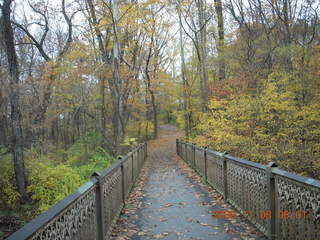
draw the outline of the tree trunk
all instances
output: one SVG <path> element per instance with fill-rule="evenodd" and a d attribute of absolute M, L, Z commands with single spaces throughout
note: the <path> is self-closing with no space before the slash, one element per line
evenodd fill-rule
<path fill-rule="evenodd" d="M 200 81 L 200 85 L 202 101 L 202 109 L 204 112 L 207 111 L 208 97 L 208 86 L 207 82 L 208 80 L 208 76 L 206 64 L 206 55 L 207 57 L 206 50 L 207 52 L 206 45 L 206 26 L 205 7 L 206 1 L 204 0 L 198 0 L 197 2 L 198 14 L 198 18 L 200 34 L 199 45 L 199 55 Z"/>
<path fill-rule="evenodd" d="M 86 0 L 86 1 L 90 15 L 92 24 L 98 41 L 99 50 L 101 58 L 101 62 L 105 65 L 104 67 L 108 66 L 111 64 L 107 55 L 107 53 L 103 43 L 103 37 L 101 32 L 98 26 L 98 23 L 94 6 L 92 1 L 88 0 Z M 100 73 L 99 79 L 100 89 L 99 88 L 101 100 L 100 105 L 101 103 L 100 110 L 100 119 L 99 117 L 100 122 L 99 122 L 102 135 L 102 146 L 105 147 L 107 146 L 106 127 L 106 122 L 105 101 L 105 76 L 103 76 L 103 73 Z"/>
<path fill-rule="evenodd" d="M 189 136 L 190 134 L 191 128 L 189 120 L 189 107 L 191 106 L 188 106 L 188 87 L 189 89 L 188 82 L 186 76 L 185 56 L 184 52 L 182 32 L 182 23 L 181 10 L 177 8 L 178 13 L 179 17 L 179 31 L 180 49 L 181 69 L 181 74 L 183 85 L 183 108 L 185 124 L 185 130 L 186 136 Z"/>
<path fill-rule="evenodd" d="M 154 94 L 152 90 L 151 95 L 151 99 L 153 114 L 154 129 L 153 133 L 153 137 L 155 140 L 158 136 L 158 117 L 157 108 L 156 99 Z"/>
<path fill-rule="evenodd" d="M 99 80 L 100 90 L 99 88 L 100 92 L 101 101 L 100 104 L 101 104 L 100 111 L 101 116 L 100 117 L 100 127 L 103 141 L 102 142 L 103 147 L 105 148 L 107 147 L 106 144 L 106 120 L 105 103 L 105 81 L 104 76 L 100 76 L 103 74 L 100 74 Z"/>
<path fill-rule="evenodd" d="M 288 1 L 291 1 L 289 0 L 284 0 L 283 3 L 283 13 L 284 31 L 284 45 L 289 51 L 289 56 L 288 54 L 286 55 L 284 60 L 286 69 L 291 71 L 293 67 L 292 68 L 291 51 L 292 51 L 290 46 L 291 42 L 290 22 L 291 21 L 290 18 L 289 14 L 290 8 L 289 10 L 289 5 Z"/>
<path fill-rule="evenodd" d="M 8 143 L 7 136 L 7 132 L 8 126 L 6 117 L 3 115 L 2 117 L 0 114 L 0 145 L 6 145 Z"/>
<path fill-rule="evenodd" d="M 120 153 L 120 146 L 124 141 L 124 129 L 123 118 L 124 114 L 123 111 L 122 86 L 122 81 L 120 77 L 120 43 L 118 37 L 118 32 L 117 28 L 118 22 L 118 5 L 117 0 L 111 0 L 112 7 L 113 21 L 113 70 L 114 88 L 112 89 L 114 92 L 114 107 L 114 131 L 115 153 L 116 155 Z"/>
<path fill-rule="evenodd" d="M 217 16 L 218 28 L 218 42 L 217 47 L 219 63 L 218 77 L 220 81 L 225 79 L 225 70 L 224 51 L 224 43 L 225 45 L 224 38 L 224 24 L 222 6 L 222 0 L 215 0 L 215 8 Z"/>
<path fill-rule="evenodd" d="M 12 27 L 10 18 L 11 12 L 10 8 L 12 0 L 4 0 L 2 8 L 3 26 L 3 31 L 5 50 L 6 52 L 10 75 L 10 92 L 9 96 L 11 108 L 11 122 L 12 138 L 13 159 L 16 182 L 21 198 L 22 202 L 26 202 L 28 198 L 26 187 L 27 186 L 25 172 L 23 149 L 23 140 L 21 123 L 22 119 L 19 103 L 20 96 L 19 85 L 20 84 L 19 77 L 19 70 L 18 65 L 17 56 L 14 44 L 14 35 Z"/>
<path fill-rule="evenodd" d="M 147 83 L 147 96 L 149 93 L 151 97 L 152 115 L 152 119 L 154 126 L 153 134 L 153 138 L 157 138 L 158 134 L 158 125 L 157 108 L 156 99 L 154 91 L 152 89 L 151 82 L 151 78 L 150 76 L 148 67 L 149 65 L 151 53 L 151 46 L 149 50 L 149 55 L 148 59 L 149 59 L 147 62 L 145 71 Z M 150 114 L 147 114 L 147 119 L 149 118 L 148 115 Z"/>
<path fill-rule="evenodd" d="M 4 99 L 3 95 L 0 88 L 0 91 L 0 127 L 0 145 L 8 145 L 8 133 L 9 125 L 7 120 L 6 111 L 6 106 L 3 106 L 6 104 L 3 104 L 5 100 Z M 0 73 L 1 75 L 1 71 Z"/>
<path fill-rule="evenodd" d="M 45 87 L 42 101 L 39 104 L 35 112 L 34 124 L 38 127 L 37 128 L 34 133 L 34 137 L 38 140 L 45 136 L 46 131 L 46 127 L 44 126 L 46 119 L 46 114 L 50 104 L 52 95 L 52 90 L 55 79 L 57 77 L 56 70 L 59 66 L 59 61 L 53 66 L 49 69 L 50 73 L 47 84 Z M 47 62 L 48 63 L 49 59 Z"/>

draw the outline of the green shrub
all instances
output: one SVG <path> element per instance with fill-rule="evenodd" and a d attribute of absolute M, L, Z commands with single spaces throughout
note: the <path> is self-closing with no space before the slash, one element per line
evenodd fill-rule
<path fill-rule="evenodd" d="M 0 209 L 2 208 L 6 208 L 6 210 L 11 209 L 16 209 L 19 205 L 20 195 L 17 190 L 15 184 L 15 178 L 14 174 L 13 163 L 11 154 L 8 154 L 6 148 L 2 146 L 0 146 L 0 174 L 1 172 L 0 179 Z"/>
<path fill-rule="evenodd" d="M 76 190 L 80 185 L 89 180 L 94 171 L 100 171 L 109 167 L 113 161 L 113 159 L 106 150 L 100 147 L 101 139 L 101 133 L 93 132 L 81 138 L 73 145 L 68 149 L 49 147 L 45 152 L 36 147 L 30 149 L 25 152 L 25 162 L 27 171 L 28 185 L 28 191 L 31 195 L 33 202 L 33 206 L 37 208 L 37 212 L 40 213 L 46 210 Z M 24 211 L 19 203 L 20 197 L 15 185 L 14 172 L 13 168 L 12 157 L 5 148 L 0 146 L 0 204 L 1 208 L 9 208 L 12 210 Z"/>
<path fill-rule="evenodd" d="M 91 176 L 93 172 L 103 170 L 107 168 L 112 164 L 113 160 L 112 158 L 103 148 L 99 147 L 93 155 L 87 160 L 87 164 L 83 165 L 77 167 L 76 170 L 80 176 L 84 179 L 88 180 Z"/>
<path fill-rule="evenodd" d="M 61 164 L 57 166 L 52 166 L 52 163 L 35 160 L 32 163 L 32 167 L 30 172 L 29 181 L 28 191 L 32 193 L 32 199 L 38 203 L 38 211 L 43 212 L 47 210 L 47 209 L 73 192 L 82 184 L 86 181 L 78 174 L 76 170 L 69 166 L 64 164 Z"/>

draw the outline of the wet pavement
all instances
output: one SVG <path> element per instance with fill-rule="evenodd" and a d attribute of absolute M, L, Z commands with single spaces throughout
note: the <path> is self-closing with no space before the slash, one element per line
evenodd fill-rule
<path fill-rule="evenodd" d="M 150 142 L 148 146 L 148 159 L 142 171 L 140 179 L 128 200 L 127 204 L 123 211 L 113 232 L 113 239 L 131 239 L 135 240 L 154 239 L 219 239 L 265 239 L 261 233 L 241 216 L 223 219 L 219 218 L 213 216 L 215 211 L 228 210 L 233 211 L 230 205 L 226 204 L 220 195 L 209 187 L 201 182 L 201 178 L 185 163 L 175 154 L 175 140 L 179 135 L 179 131 L 174 127 L 170 125 L 161 126 L 159 138 Z"/>

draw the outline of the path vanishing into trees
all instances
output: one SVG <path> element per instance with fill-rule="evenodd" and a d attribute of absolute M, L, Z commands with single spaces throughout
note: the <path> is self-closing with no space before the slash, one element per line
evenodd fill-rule
<path fill-rule="evenodd" d="M 224 219 L 213 217 L 214 211 L 227 210 L 234 210 L 231 206 L 224 201 L 221 195 L 205 184 L 201 182 L 201 178 L 181 159 L 175 154 L 175 140 L 182 135 L 176 127 L 169 125 L 160 126 L 159 138 L 148 143 L 148 158 L 141 172 L 140 177 L 128 199 L 125 207 L 122 211 L 112 235 L 112 239 L 122 240 L 129 239 L 228 239 L 236 240 L 237 239 L 265 239 L 262 234 L 251 224 L 241 216 L 235 219 Z"/>

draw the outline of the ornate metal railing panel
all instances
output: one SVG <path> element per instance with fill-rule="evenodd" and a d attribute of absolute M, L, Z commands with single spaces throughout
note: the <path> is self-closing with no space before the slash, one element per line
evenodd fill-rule
<path fill-rule="evenodd" d="M 186 146 L 188 145 L 182 144 L 181 145 L 181 157 L 182 155 L 185 160 L 186 158 Z"/>
<path fill-rule="evenodd" d="M 181 150 L 181 152 L 180 153 L 183 158 L 186 159 L 185 155 L 186 151 L 186 145 L 184 144 L 180 144 L 181 148 L 180 146 Z"/>
<path fill-rule="evenodd" d="M 96 237 L 97 233 L 96 228 L 97 224 L 96 217 L 96 193 L 95 195 L 96 188 L 93 184 L 86 192 L 71 204 L 63 211 L 42 228 L 37 231 L 31 238 L 35 240 L 50 239 L 82 239 L 84 240 L 89 238 L 92 236 Z"/>
<path fill-rule="evenodd" d="M 195 158 L 194 163 L 195 161 L 195 167 L 198 172 L 202 175 L 205 176 L 205 163 L 206 165 L 205 160 L 204 149 L 197 147 L 195 149 Z"/>
<path fill-rule="evenodd" d="M 134 179 L 135 181 L 138 175 L 139 170 L 138 163 L 138 155 L 137 151 L 135 152 L 133 152 L 133 166 L 134 172 L 133 170 L 134 174 Z"/>
<path fill-rule="evenodd" d="M 101 173 L 95 172 L 92 179 L 82 186 L 74 193 L 64 199 L 36 218 L 6 239 L 11 240 L 23 239 L 44 240 L 61 240 L 66 239 L 71 240 L 75 239 L 79 240 L 104 239 L 109 239 L 112 228 L 123 206 L 125 200 L 134 183 L 133 173 L 137 176 L 141 168 L 146 157 L 147 144 L 145 143 L 139 145 L 130 153 L 115 163 L 108 169 Z"/>
<path fill-rule="evenodd" d="M 124 188 L 125 198 L 127 198 L 133 185 L 133 168 L 132 154 L 129 154 L 123 163 L 123 167 L 124 183 Z"/>
<path fill-rule="evenodd" d="M 123 204 L 122 193 L 121 170 L 121 166 L 122 165 L 118 164 L 102 178 L 101 177 L 103 194 L 102 201 L 102 205 L 103 223 L 106 229 L 105 234 L 105 239 L 107 239 L 109 235 L 111 230 L 112 230 L 113 222 L 121 209 Z"/>
<path fill-rule="evenodd" d="M 186 158 L 189 163 L 193 166 L 194 166 L 194 155 L 193 146 L 190 144 L 186 146 Z"/>
<path fill-rule="evenodd" d="M 280 170 L 274 171 L 276 197 L 277 201 L 276 206 L 277 221 L 276 226 L 276 232 L 280 239 L 299 239 L 303 240 L 310 239 L 320 239 L 320 190 L 318 186 L 313 184 L 312 180 L 300 176 L 296 176 Z"/>
<path fill-rule="evenodd" d="M 183 141 L 177 140 L 177 151 L 178 155 L 204 176 L 208 183 L 224 195 L 225 199 L 237 209 L 264 233 L 269 239 L 290 240 L 299 240 L 320 239 L 320 181 L 310 178 L 300 176 L 278 169 L 274 163 L 267 164 L 267 166 L 231 156 L 229 155 L 198 147 L 189 143 Z M 199 170 L 199 166 L 206 166 L 204 171 Z M 195 166 L 190 159 L 195 160 Z M 187 147 L 189 151 L 183 151 Z"/>
<path fill-rule="evenodd" d="M 206 155 L 207 157 L 207 179 L 208 183 L 221 193 L 223 194 L 224 188 L 224 180 L 223 176 L 224 172 L 223 167 L 223 159 L 219 156 L 218 156 L 213 152 L 208 150 Z"/>
<path fill-rule="evenodd" d="M 230 160 L 231 161 L 226 161 L 227 171 L 227 185 L 228 201 L 232 203 L 242 214 L 247 215 L 250 219 L 263 233 L 267 234 L 267 217 L 263 216 L 268 213 L 266 212 L 268 208 L 267 201 L 267 182 L 265 170 L 262 168 L 257 168 L 234 161 Z"/>
<path fill-rule="evenodd" d="M 139 170 L 141 166 L 142 161 L 141 163 L 140 159 L 142 155 L 142 151 L 138 150 L 137 152 L 138 158 L 138 166 Z"/>

